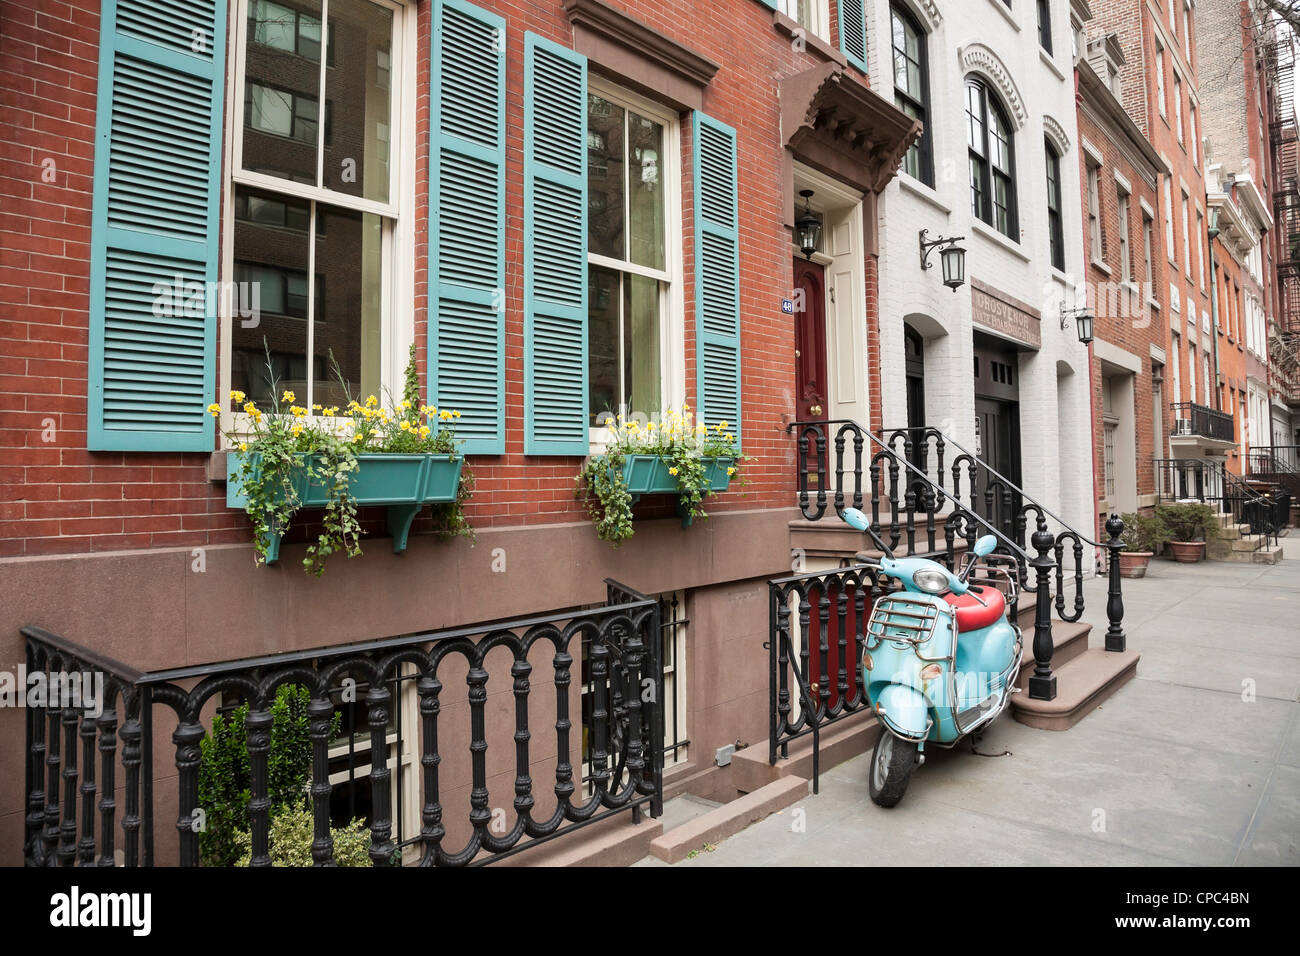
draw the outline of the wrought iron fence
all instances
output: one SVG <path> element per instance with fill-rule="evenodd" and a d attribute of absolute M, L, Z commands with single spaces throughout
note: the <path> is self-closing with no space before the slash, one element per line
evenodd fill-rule
<path fill-rule="evenodd" d="M 609 581 L 607 606 L 589 610 L 208 665 L 145 673 L 36 627 L 25 627 L 28 673 L 67 686 L 65 675 L 101 674 L 103 685 L 94 699 L 52 695 L 27 709 L 26 860 L 29 865 L 153 865 L 160 834 L 155 832 L 155 787 L 175 786 L 177 863 L 197 867 L 205 817 L 198 790 L 205 716 L 218 704 L 247 703 L 248 818 L 250 865 L 271 865 L 271 802 L 268 791 L 273 702 L 280 686 L 307 687 L 311 756 L 309 800 L 314 830 L 309 854 L 316 865 L 333 864 L 331 755 L 336 717 L 349 704 L 339 687 L 352 686 L 366 722 L 360 750 L 367 753 L 369 858 L 378 867 L 405 860 L 427 866 L 476 865 L 502 859 L 619 813 L 662 813 L 663 713 L 660 604 L 624 586 Z M 175 749 L 175 778 L 156 779 L 152 765 L 156 732 L 168 729 Z M 489 758 L 505 749 L 491 776 L 512 792 L 513 821 L 489 790 Z M 535 745 L 531 720 L 540 712 L 549 713 L 553 745 Z M 575 741 L 573 712 L 582 684 L 591 687 L 590 707 Z M 539 811 L 541 789 L 533 777 L 542 767 L 553 780 L 554 806 Z M 591 766 L 590 796 L 578 799 L 574 760 Z M 449 794 L 468 790 L 468 813 L 454 818 L 447 813 Z M 410 695 L 419 718 L 405 727 L 400 716 L 403 695 Z M 451 778 L 442 764 L 455 757 L 465 764 L 463 778 Z M 537 687 L 533 682 L 538 663 L 551 671 Z M 120 820 L 117 802 L 119 770 L 123 781 Z M 416 803 L 403 807 L 406 782 Z M 467 689 L 450 695 L 448 685 Z M 465 681 L 445 685 L 450 675 Z"/>
<path fill-rule="evenodd" d="M 1174 437 L 1182 434 L 1229 442 L 1235 441 L 1233 415 L 1191 402 L 1170 403 L 1175 415 L 1176 422 L 1186 424 L 1177 424 Z"/>

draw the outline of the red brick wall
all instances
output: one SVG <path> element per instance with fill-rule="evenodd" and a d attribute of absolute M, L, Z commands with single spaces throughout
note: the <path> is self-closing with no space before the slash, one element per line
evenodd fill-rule
<path fill-rule="evenodd" d="M 207 481 L 207 454 L 90 453 L 85 450 L 90 223 L 100 4 L 91 0 L 26 0 L 0 6 L 0 81 L 5 89 L 0 127 L 0 190 L 4 239 L 0 262 L 0 448 L 0 555 L 41 554 L 243 541 L 249 536 L 243 514 L 225 508 L 224 486 Z M 814 49 L 795 53 L 789 39 L 773 29 L 771 11 L 754 0 L 701 4 L 680 0 L 639 0 L 617 4 L 633 16 L 723 65 L 705 94 L 704 112 L 739 129 L 743 398 L 748 487 L 710 502 L 710 511 L 787 505 L 793 499 L 792 442 L 782 429 L 793 392 L 792 325 L 779 306 L 791 287 L 788 235 L 784 229 L 777 80 L 822 62 Z M 527 458 L 523 455 L 521 166 L 523 33 L 527 29 L 569 46 L 572 33 L 560 2 L 528 3 L 483 0 L 508 20 L 507 298 L 506 303 L 507 453 L 469 460 L 478 482 L 468 515 L 477 527 L 579 520 L 584 516 L 572 493 L 581 458 Z M 418 14 L 416 302 L 411 306 L 422 371 L 425 366 L 430 7 L 421 1 Z M 688 114 L 683 114 L 683 210 L 688 400 L 695 406 L 693 338 L 694 305 Z M 875 311 L 873 262 L 868 263 L 869 311 Z M 54 160 L 54 182 L 41 179 L 44 161 Z"/>
<path fill-rule="evenodd" d="M 1087 152 L 1079 150 L 1082 223 L 1087 279 L 1095 315 L 1094 338 L 1120 348 L 1141 359 L 1142 370 L 1134 376 L 1134 418 L 1136 442 L 1137 497 L 1153 493 L 1155 486 L 1153 458 L 1165 457 L 1156 445 L 1152 404 L 1153 384 L 1151 346 L 1165 347 L 1168 301 L 1167 261 L 1164 248 L 1158 187 L 1149 186 L 1122 147 L 1121 133 L 1094 119 L 1082 106 L 1079 113 L 1079 137 L 1101 152 L 1104 162 L 1100 169 L 1098 189 L 1103 251 L 1094 251 L 1088 221 L 1089 197 Z M 1116 170 L 1130 186 L 1128 232 L 1130 276 L 1141 292 L 1130 299 L 1120 300 L 1106 292 L 1117 287 L 1121 277 L 1121 251 Z M 1094 464 L 1098 498 L 1104 497 L 1104 477 L 1102 363 L 1092 348 L 1091 357 Z M 1152 273 L 1148 275 L 1145 269 L 1142 201 L 1156 213 L 1152 230 Z M 1145 302 L 1150 287 L 1161 309 L 1150 309 Z M 1094 259 L 1101 261 L 1110 271 L 1095 266 Z"/>

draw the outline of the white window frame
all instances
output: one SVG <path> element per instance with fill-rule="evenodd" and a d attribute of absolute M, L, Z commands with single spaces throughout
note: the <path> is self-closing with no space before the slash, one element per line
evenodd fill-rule
<path fill-rule="evenodd" d="M 1185 134 L 1183 118 L 1182 98 L 1182 83 L 1181 78 L 1175 70 L 1174 81 L 1174 97 L 1176 134 L 1178 142 L 1181 144 L 1185 142 Z"/>
<path fill-rule="evenodd" d="M 381 279 L 380 387 L 399 390 L 410 344 L 414 342 L 416 154 L 417 46 L 417 10 L 412 0 L 368 0 L 393 11 L 393 44 L 389 66 L 390 113 L 387 126 L 390 163 L 389 203 L 382 203 L 243 169 L 243 94 L 245 85 L 248 8 L 250 0 L 233 0 L 225 115 L 225 174 L 222 185 L 221 274 L 225 282 L 234 282 L 234 198 L 236 186 L 247 186 L 273 193 L 384 217 L 381 245 L 383 272 Z M 228 297 L 219 297 L 219 402 L 223 407 L 220 431 L 247 432 L 247 415 L 229 412 L 226 397 L 230 392 L 234 317 Z M 322 0 L 322 35 L 320 103 L 325 101 L 328 31 L 328 0 Z M 324 123 L 319 122 L 317 146 L 317 177 L 323 181 Z M 309 313 L 314 305 L 315 285 L 309 265 Z M 314 216 L 308 227 L 308 246 L 314 250 Z M 310 407 L 310 396 L 299 396 L 302 403 Z M 223 437 L 223 448 L 231 444 Z"/>
<path fill-rule="evenodd" d="M 829 11 L 829 0 L 810 0 L 810 11 L 813 23 L 809 25 L 799 24 L 823 41 L 830 42 L 829 35 L 830 16 Z M 778 0 L 778 9 L 792 20 L 798 23 L 798 0 Z"/>
<path fill-rule="evenodd" d="M 1199 167 L 1199 158 L 1197 128 L 1197 108 L 1194 102 L 1189 101 L 1189 109 L 1188 113 L 1190 148 L 1193 165 L 1195 167 Z"/>
<path fill-rule="evenodd" d="M 1100 166 L 1090 161 L 1086 161 L 1087 167 L 1086 177 L 1087 181 L 1088 207 L 1087 211 L 1090 242 L 1090 261 L 1095 264 L 1104 264 L 1103 232 L 1100 203 Z"/>
<path fill-rule="evenodd" d="M 1144 264 L 1144 275 L 1143 280 L 1148 286 L 1148 298 L 1154 298 L 1154 271 L 1153 255 L 1154 225 L 1150 216 L 1143 211 L 1142 216 Z"/>
<path fill-rule="evenodd" d="M 1173 215 L 1172 188 L 1172 176 L 1165 176 L 1163 184 L 1164 188 L 1165 234 L 1167 250 L 1167 256 L 1170 263 L 1176 264 L 1176 254 Z"/>
<path fill-rule="evenodd" d="M 1198 208 L 1196 215 L 1197 227 L 1196 238 L 1197 256 L 1199 276 L 1199 285 L 1202 292 L 1206 292 L 1205 254 L 1203 237 L 1205 236 L 1204 213 Z"/>
<path fill-rule="evenodd" d="M 685 319 L 683 255 L 682 176 L 680 119 L 675 111 L 594 74 L 588 76 L 588 92 L 662 124 L 664 128 L 663 155 L 659 166 L 664 190 L 665 270 L 658 270 L 588 252 L 587 264 L 655 279 L 668 286 L 661 293 L 660 306 L 661 408 L 656 411 L 663 417 L 669 409 L 680 410 L 686 400 L 685 379 Z M 612 435 L 609 427 L 594 425 L 589 428 L 590 454 L 602 454 Z M 588 394 L 584 399 L 584 415 L 591 415 Z M 631 199 L 625 194 L 625 204 Z"/>
<path fill-rule="evenodd" d="M 1192 277 L 1191 266 L 1190 243 L 1190 197 L 1186 191 L 1181 191 L 1182 207 L 1183 246 L 1184 260 L 1184 270 L 1188 279 Z"/>

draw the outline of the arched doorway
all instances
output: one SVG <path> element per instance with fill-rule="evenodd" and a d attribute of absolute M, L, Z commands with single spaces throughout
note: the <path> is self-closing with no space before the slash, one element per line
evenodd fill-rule
<path fill-rule="evenodd" d="M 910 323 L 904 323 L 904 339 L 907 425 L 912 437 L 912 458 L 914 466 L 923 467 L 921 431 L 926 425 L 924 358 L 924 338 Z"/>

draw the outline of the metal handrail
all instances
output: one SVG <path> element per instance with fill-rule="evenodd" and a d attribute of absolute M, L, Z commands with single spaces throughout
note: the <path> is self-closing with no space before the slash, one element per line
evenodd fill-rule
<path fill-rule="evenodd" d="M 799 429 L 806 429 L 836 425 L 851 425 L 882 451 L 886 452 L 934 491 L 938 493 L 940 500 L 948 496 L 945 489 L 931 481 L 927 475 L 857 421 L 852 419 L 837 419 L 821 421 L 795 421 L 786 426 L 787 434 Z M 997 537 L 1000 542 L 1013 549 L 1027 562 L 1034 560 L 1029 553 L 975 512 L 963 506 L 954 498 L 956 502 L 963 510 L 989 533 Z"/>
<path fill-rule="evenodd" d="M 1021 487 L 991 466 L 977 454 L 970 451 L 946 433 L 933 426 L 924 426 L 924 430 L 932 432 L 942 438 L 946 443 L 954 446 L 1019 495 L 1043 513 L 1053 519 L 1064 528 L 1077 536 L 1086 543 L 1096 548 L 1103 548 L 1107 546 L 1091 539 L 1077 531 L 1074 527 L 1025 492 Z M 896 434 L 900 432 L 917 430 L 909 426 L 895 429 L 881 429 Z"/>

